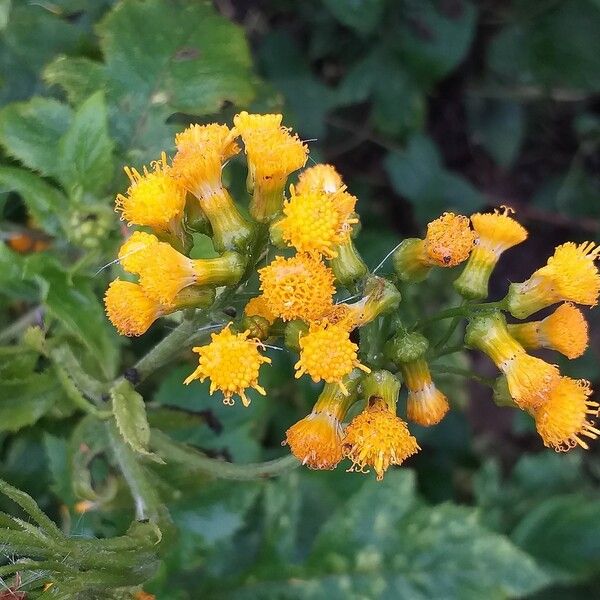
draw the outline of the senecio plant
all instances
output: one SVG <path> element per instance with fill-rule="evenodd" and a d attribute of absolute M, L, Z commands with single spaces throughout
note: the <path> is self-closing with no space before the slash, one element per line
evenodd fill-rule
<path fill-rule="evenodd" d="M 575 304 L 595 306 L 600 290 L 600 277 L 595 264 L 600 249 L 592 243 L 559 245 L 546 264 L 521 283 L 512 283 L 504 300 L 486 303 L 489 279 L 501 255 L 527 238 L 527 230 L 515 220 L 509 207 L 468 217 L 447 212 L 429 224 L 425 237 L 402 240 L 391 256 L 394 274 L 386 279 L 369 271 L 352 242 L 358 232 L 357 199 L 349 192 L 334 167 L 320 163 L 305 169 L 289 187 L 288 178 L 307 164 L 308 146 L 282 124 L 282 115 L 241 113 L 234 117 L 233 129 L 221 124 L 192 125 L 175 137 L 176 152 L 171 161 L 164 156 L 142 172 L 126 168 L 131 184 L 125 194 L 117 196 L 116 209 L 129 225 L 138 227 L 119 249 L 119 262 L 137 280 L 113 280 L 104 296 L 108 317 L 122 335 L 142 336 L 156 319 L 183 310 L 198 331 L 236 299 L 245 303 L 244 309 L 228 322 L 215 323 L 210 342 L 193 348 L 199 363 L 184 383 L 209 380 L 211 394 L 218 391 L 229 406 L 238 398 L 249 407 L 248 389 L 267 395 L 259 376 L 272 360 L 264 354 L 266 346 L 282 347 L 297 356 L 294 375 L 325 383 L 311 413 L 288 428 L 284 442 L 304 465 L 316 469 L 332 469 L 348 458 L 350 471 L 374 471 L 380 480 L 391 465 L 398 465 L 421 449 L 406 421 L 427 427 L 439 424 L 451 407 L 448 399 L 433 380 L 430 367 L 440 356 L 467 348 L 485 353 L 501 372 L 493 384 L 496 402 L 531 413 L 544 444 L 560 452 L 583 446 L 600 434 L 593 424 L 600 405 L 590 400 L 590 382 L 561 376 L 557 367 L 529 353 L 547 347 L 572 359 L 582 355 L 589 341 L 586 320 Z M 433 269 L 454 268 L 465 263 L 453 286 L 464 299 L 461 305 L 410 323 L 400 317 L 401 288 L 426 282 Z M 222 182 L 222 169 L 243 145 L 248 165 L 247 187 L 251 196 L 247 215 L 241 211 Z M 193 232 L 209 235 L 217 255 L 210 258 L 190 258 Z M 427 325 L 448 318 L 451 323 L 439 340 L 426 339 Z M 467 321 L 464 343 L 454 347 L 447 344 L 463 318 Z M 554 304 L 559 308 L 541 320 L 521 321 Z M 402 384 L 407 389 L 406 406 L 398 406 Z M 248 292 L 257 276 L 259 291 L 248 300 Z"/>

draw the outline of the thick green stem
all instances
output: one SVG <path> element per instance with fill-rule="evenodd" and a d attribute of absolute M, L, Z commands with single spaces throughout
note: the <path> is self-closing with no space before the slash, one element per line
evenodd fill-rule
<path fill-rule="evenodd" d="M 495 380 L 490 378 L 485 378 L 474 373 L 467 369 L 445 365 L 431 365 L 431 372 L 438 374 L 448 374 L 461 376 L 470 379 L 479 383 L 490 387 L 494 387 Z"/>
<path fill-rule="evenodd" d="M 290 455 L 277 459 L 260 463 L 234 464 L 221 460 L 209 458 L 193 448 L 174 442 L 165 434 L 158 430 L 152 430 L 151 437 L 151 447 L 168 462 L 171 461 L 185 465 L 191 468 L 213 476 L 216 478 L 241 481 L 267 478 L 278 476 L 295 468 L 301 464 L 294 456 Z"/>
<path fill-rule="evenodd" d="M 426 326 L 441 320 L 458 317 L 467 318 L 474 312 L 484 309 L 504 309 L 506 304 L 504 300 L 500 300 L 502 301 L 477 304 L 470 304 L 451 308 L 440 312 L 435 315 L 420 320 L 415 323 L 414 329 L 421 329 Z"/>

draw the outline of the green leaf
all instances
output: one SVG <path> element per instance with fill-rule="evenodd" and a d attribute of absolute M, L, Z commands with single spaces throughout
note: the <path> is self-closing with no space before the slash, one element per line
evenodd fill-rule
<path fill-rule="evenodd" d="M 68 455 L 68 442 L 64 439 L 45 432 L 43 439 L 45 449 L 50 473 L 52 481 L 51 488 L 54 494 L 63 502 L 69 505 L 74 502 L 73 492 L 71 482 Z"/>
<path fill-rule="evenodd" d="M 10 380 L 4 380 L 0 382 L 0 431 L 15 431 L 34 423 L 50 410 L 59 399 L 61 390 L 57 382 L 47 374 L 30 374 L 26 379 Z"/>
<path fill-rule="evenodd" d="M 108 101 L 111 107 L 112 123 L 118 142 L 138 160 L 153 158 L 172 144 L 172 128 L 166 124 L 167 118 L 175 112 L 203 115 L 218 111 L 226 100 L 243 106 L 252 99 L 254 91 L 250 54 L 242 29 L 219 15 L 209 3 L 186 0 L 178 0 L 168 3 L 161 0 L 126 0 L 116 5 L 99 27 L 108 83 Z"/>
<path fill-rule="evenodd" d="M 323 525 L 304 568 L 271 571 L 271 579 L 263 580 L 251 574 L 245 582 L 228 596 L 232 598 L 328 598 L 332 600 L 354 598 L 423 600 L 436 597 L 473 599 L 484 598 L 497 599 L 527 595 L 547 585 L 551 580 L 536 564 L 533 559 L 515 546 L 505 537 L 489 532 L 479 524 L 475 510 L 446 504 L 433 507 L 425 506 L 414 494 L 414 479 L 409 471 L 390 471 L 382 483 L 370 480 Z"/>
<path fill-rule="evenodd" d="M 0 0 L 0 31 L 4 30 L 8 24 L 10 11 L 12 2 L 12 0 Z"/>
<path fill-rule="evenodd" d="M 74 105 L 79 105 L 96 91 L 106 86 L 106 74 L 104 64 L 82 57 L 59 56 L 44 68 L 43 73 L 44 80 L 50 85 L 57 85 L 63 88 L 70 102 Z"/>
<path fill-rule="evenodd" d="M 108 133 L 108 127 L 106 107 L 103 92 L 97 92 L 88 98 L 78 109 L 68 130 L 60 140 L 58 150 L 59 160 L 62 167 L 61 172 L 61 179 L 66 189 L 73 190 L 80 188 L 85 192 L 100 195 L 111 181 L 114 169 L 112 153 L 113 149 L 113 143 Z"/>
<path fill-rule="evenodd" d="M 25 277 L 37 280 L 40 286 L 45 307 L 52 316 L 59 320 L 62 326 L 89 351 L 100 371 L 108 381 L 115 376 L 119 355 L 119 346 L 118 337 L 106 318 L 102 306 L 92 288 L 90 281 L 82 277 L 72 277 L 61 269 L 57 262 L 46 257 L 33 255 L 28 259 Z"/>
<path fill-rule="evenodd" d="M 38 171 L 44 175 L 56 175 L 59 169 L 59 161 L 56 150 L 57 140 L 66 132 L 72 117 L 72 111 L 68 106 L 55 100 L 47 98 L 33 98 L 26 102 L 12 104 L 0 110 L 0 141 L 7 154 L 15 158 L 31 169 Z"/>
<path fill-rule="evenodd" d="M 381 19 L 385 3 L 385 0 L 323 0 L 326 7 L 340 23 L 362 34 L 370 33 L 377 25 Z"/>
<path fill-rule="evenodd" d="M 598 33 L 600 26 L 600 7 L 587 0 L 569 0 L 555 4 L 552 10 L 540 11 L 536 18 L 524 18 L 521 22 L 502 29 L 490 45 L 488 55 L 488 67 L 497 80 L 514 84 L 529 85 L 538 85 L 544 88 L 555 86 L 562 89 L 571 87 L 577 90 L 596 91 L 600 88 L 600 37 Z"/>
<path fill-rule="evenodd" d="M 422 82 L 425 86 L 429 86 L 447 75 L 458 66 L 469 50 L 475 33 L 477 17 L 477 11 L 473 4 L 464 0 L 450 3 L 442 3 L 431 0 L 409 0 L 398 4 L 397 9 L 403 21 L 401 25 L 394 30 L 394 42 L 403 64 L 416 80 Z"/>
<path fill-rule="evenodd" d="M 30 214 L 37 225 L 49 234 L 56 235 L 61 231 L 61 218 L 69 204 L 67 198 L 56 188 L 49 184 L 40 177 L 26 170 L 14 167 L 8 167 L 0 166 L 0 186 L 6 191 L 14 191 L 21 196 Z"/>
<path fill-rule="evenodd" d="M 422 135 L 417 134 L 410 139 L 404 152 L 391 152 L 385 159 L 385 167 L 395 190 L 413 203 L 417 221 L 423 225 L 448 210 L 454 210 L 460 213 L 467 214 L 476 210 L 485 204 L 484 196 L 461 176 L 443 168 L 436 146 L 430 139 Z"/>
<path fill-rule="evenodd" d="M 39 354 L 27 348 L 20 346 L 9 346 L 5 347 L 0 347 L 0 380 L 25 378 L 28 374 L 32 373 L 39 358 Z"/>
<path fill-rule="evenodd" d="M 524 116 L 522 106 L 514 101 L 490 99 L 472 96 L 468 100 L 468 111 L 470 126 L 473 133 L 474 141 L 482 145 L 496 162 L 503 167 L 510 166 L 518 154 L 524 135 Z"/>
<path fill-rule="evenodd" d="M 145 456 L 151 457 L 157 462 L 163 462 L 160 458 L 148 450 L 150 431 L 147 419 L 145 404 L 142 397 L 129 382 L 124 380 L 111 389 L 112 408 L 117 426 L 122 437 L 129 446 L 136 452 Z"/>
<path fill-rule="evenodd" d="M 514 542 L 533 556 L 542 564 L 547 567 L 554 577 L 564 581 L 582 580 L 600 572 L 600 498 L 593 499 L 581 494 L 572 494 L 548 499 L 527 515 L 514 530 L 511 536 Z"/>

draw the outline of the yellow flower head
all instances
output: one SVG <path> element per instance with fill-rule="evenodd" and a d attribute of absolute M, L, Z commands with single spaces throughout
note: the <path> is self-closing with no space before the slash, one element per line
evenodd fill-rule
<path fill-rule="evenodd" d="M 407 417 L 412 421 L 423 426 L 430 426 L 438 424 L 444 417 L 450 408 L 446 397 L 436 386 L 432 380 L 429 368 L 426 361 L 421 358 L 410 362 L 401 364 L 401 371 L 408 390 L 407 407 Z"/>
<path fill-rule="evenodd" d="M 467 328 L 465 341 L 470 347 L 477 348 L 485 352 L 506 377 L 510 394 L 517 405 L 523 409 L 532 409 L 544 402 L 548 392 L 555 383 L 559 375 L 557 367 L 526 353 L 522 345 L 510 335 L 504 317 L 499 312 L 477 316 L 472 318 Z"/>
<path fill-rule="evenodd" d="M 281 115 L 251 115 L 244 111 L 234 117 L 235 130 L 242 136 L 248 160 L 250 178 L 253 186 L 259 188 L 265 192 L 272 190 L 282 192 L 288 176 L 293 172 L 304 166 L 308 155 L 308 148 L 299 138 L 288 129 L 281 126 Z"/>
<path fill-rule="evenodd" d="M 349 374 L 356 367 L 366 372 L 370 372 L 369 368 L 361 364 L 357 357 L 358 346 L 351 342 L 347 328 L 342 325 L 331 325 L 326 322 L 322 324 L 311 324 L 309 332 L 300 337 L 300 358 L 295 366 L 297 379 L 306 373 L 316 382 L 323 380 L 329 383 L 338 383 L 343 392 L 348 393 L 342 381 L 343 377 Z"/>
<path fill-rule="evenodd" d="M 382 480 L 385 473 L 390 465 L 399 465 L 407 458 L 420 450 L 416 439 L 411 435 L 405 422 L 392 412 L 385 401 L 377 397 L 372 397 L 364 411 L 357 415 L 347 427 L 343 443 L 344 455 L 352 461 L 351 471 L 367 472 L 368 467 L 373 467 L 377 476 L 377 480 Z"/>
<path fill-rule="evenodd" d="M 168 312 L 167 308 L 145 294 L 144 290 L 137 284 L 117 279 L 109 285 L 104 298 L 107 316 L 120 334 L 127 336 L 139 336 L 146 332 L 155 320 Z"/>
<path fill-rule="evenodd" d="M 541 321 L 538 321 L 508 325 L 510 334 L 527 349 L 548 348 L 558 351 L 570 359 L 577 358 L 583 354 L 588 344 L 588 325 L 580 310 L 570 303 L 563 303 L 556 311 Z"/>
<path fill-rule="evenodd" d="M 292 185 L 290 199 L 285 202 L 283 209 L 283 218 L 279 223 L 284 241 L 300 252 L 324 256 L 328 258 L 334 258 L 337 254 L 335 247 L 349 239 L 352 225 L 359 221 L 353 214 L 356 198 L 342 191 L 330 194 L 322 192 L 309 192 L 302 194 L 297 194 Z"/>
<path fill-rule="evenodd" d="M 334 193 L 343 187 L 343 181 L 340 175 L 332 165 L 326 164 L 318 164 L 305 170 L 300 174 L 296 188 L 297 194 L 303 194 L 313 192 L 317 192 Z"/>
<path fill-rule="evenodd" d="M 529 279 L 521 283 L 511 284 L 508 296 L 508 308 L 512 315 L 518 318 L 524 318 L 535 312 L 560 301 L 568 301 L 591 306 L 596 305 L 600 291 L 600 277 L 595 262 L 600 253 L 600 247 L 590 241 L 579 245 L 569 242 L 557 247 L 553 256 L 549 258 L 547 264 L 533 273 Z"/>
<path fill-rule="evenodd" d="M 252 298 L 246 305 L 243 312 L 248 316 L 255 316 L 263 318 L 269 323 L 269 325 L 273 324 L 277 317 L 272 311 L 262 295 Z"/>
<path fill-rule="evenodd" d="M 471 221 L 478 239 L 477 246 L 494 255 L 496 261 L 503 252 L 520 243 L 527 239 L 528 235 L 526 229 L 515 220 L 509 216 L 514 212 L 511 208 L 503 206 L 499 209 L 495 209 L 493 213 L 476 213 L 471 216 Z"/>
<path fill-rule="evenodd" d="M 176 135 L 175 141 L 177 152 L 173 160 L 173 174 L 181 181 L 185 188 L 201 199 L 220 192 L 222 187 L 221 180 L 221 172 L 223 164 L 230 158 L 239 152 L 240 148 L 235 141 L 235 132 L 222 124 L 213 123 L 206 125 L 195 124 Z"/>
<path fill-rule="evenodd" d="M 463 297 L 470 299 L 479 299 L 487 296 L 489 279 L 502 253 L 508 249 L 524 241 L 527 237 L 527 231 L 515 220 L 509 216 L 513 211 L 506 206 L 490 214 L 477 213 L 471 216 L 471 220 L 476 236 L 475 244 L 465 268 L 458 279 L 454 282 L 454 286 Z"/>
<path fill-rule="evenodd" d="M 163 232 L 178 228 L 184 212 L 186 191 L 177 179 L 173 175 L 172 170 L 167 164 L 166 154 L 162 153 L 160 160 L 153 163 L 151 171 L 144 167 L 142 175 L 135 168 L 125 167 L 125 172 L 129 178 L 130 185 L 125 195 L 119 194 L 116 198 L 116 210 L 121 212 L 121 219 L 127 221 L 129 225 L 149 226 L 155 230 Z"/>
<path fill-rule="evenodd" d="M 146 233 L 142 231 L 135 231 L 124 243 L 119 250 L 118 257 L 120 263 L 124 270 L 130 273 L 139 274 L 149 259 L 148 249 L 159 243 L 158 238 L 151 234 Z"/>
<path fill-rule="evenodd" d="M 470 222 L 468 217 L 445 212 L 442 216 L 428 224 L 426 236 L 424 240 L 424 248 L 428 263 L 443 267 L 453 267 L 467 259 L 472 249 L 475 238 L 474 234 L 470 227 Z"/>
<path fill-rule="evenodd" d="M 309 321 L 317 320 L 330 310 L 333 305 L 332 299 L 335 290 L 334 285 L 334 276 L 331 270 L 318 260 L 304 254 L 299 254 L 291 258 L 276 257 L 269 265 L 259 270 L 259 277 L 264 298 L 271 311 L 284 320 L 302 319 Z"/>
<path fill-rule="evenodd" d="M 265 391 L 258 383 L 259 371 L 262 363 L 271 363 L 271 359 L 261 355 L 259 351 L 260 341 L 255 339 L 248 339 L 249 332 L 232 333 L 229 325 L 220 332 L 212 334 L 210 344 L 200 347 L 194 347 L 193 351 L 199 354 L 199 364 L 195 371 L 183 381 L 186 385 L 196 379 L 204 380 L 210 378 L 210 394 L 219 389 L 224 395 L 224 404 L 234 405 L 233 395 L 237 393 L 245 407 L 251 403 L 246 394 L 246 388 L 252 388 L 265 395 Z"/>
<path fill-rule="evenodd" d="M 551 447 L 558 451 L 566 451 L 577 446 L 588 449 L 588 445 L 581 436 L 596 440 L 600 432 L 594 425 L 593 418 L 599 416 L 599 403 L 587 400 L 591 393 L 589 382 L 582 380 L 576 380 L 565 377 L 561 377 L 550 392 L 547 399 L 534 413 L 537 431 L 541 436 L 545 446 Z"/>
<path fill-rule="evenodd" d="M 342 458 L 342 426 L 337 417 L 326 411 L 313 412 L 289 428 L 286 433 L 286 441 L 295 457 L 311 469 L 334 469 Z"/>

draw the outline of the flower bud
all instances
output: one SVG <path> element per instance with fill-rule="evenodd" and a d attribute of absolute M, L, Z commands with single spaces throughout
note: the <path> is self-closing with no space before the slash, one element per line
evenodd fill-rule
<path fill-rule="evenodd" d="M 367 275 L 368 269 L 350 238 L 347 241 L 335 247 L 336 257 L 330 260 L 330 264 L 336 279 L 340 284 L 347 288 L 351 287 L 358 281 Z"/>
<path fill-rule="evenodd" d="M 429 342 L 424 336 L 416 332 L 409 333 L 405 332 L 401 332 L 385 344 L 384 350 L 385 356 L 395 364 L 400 365 L 404 363 L 409 363 L 417 360 L 423 358 L 429 347 Z"/>

